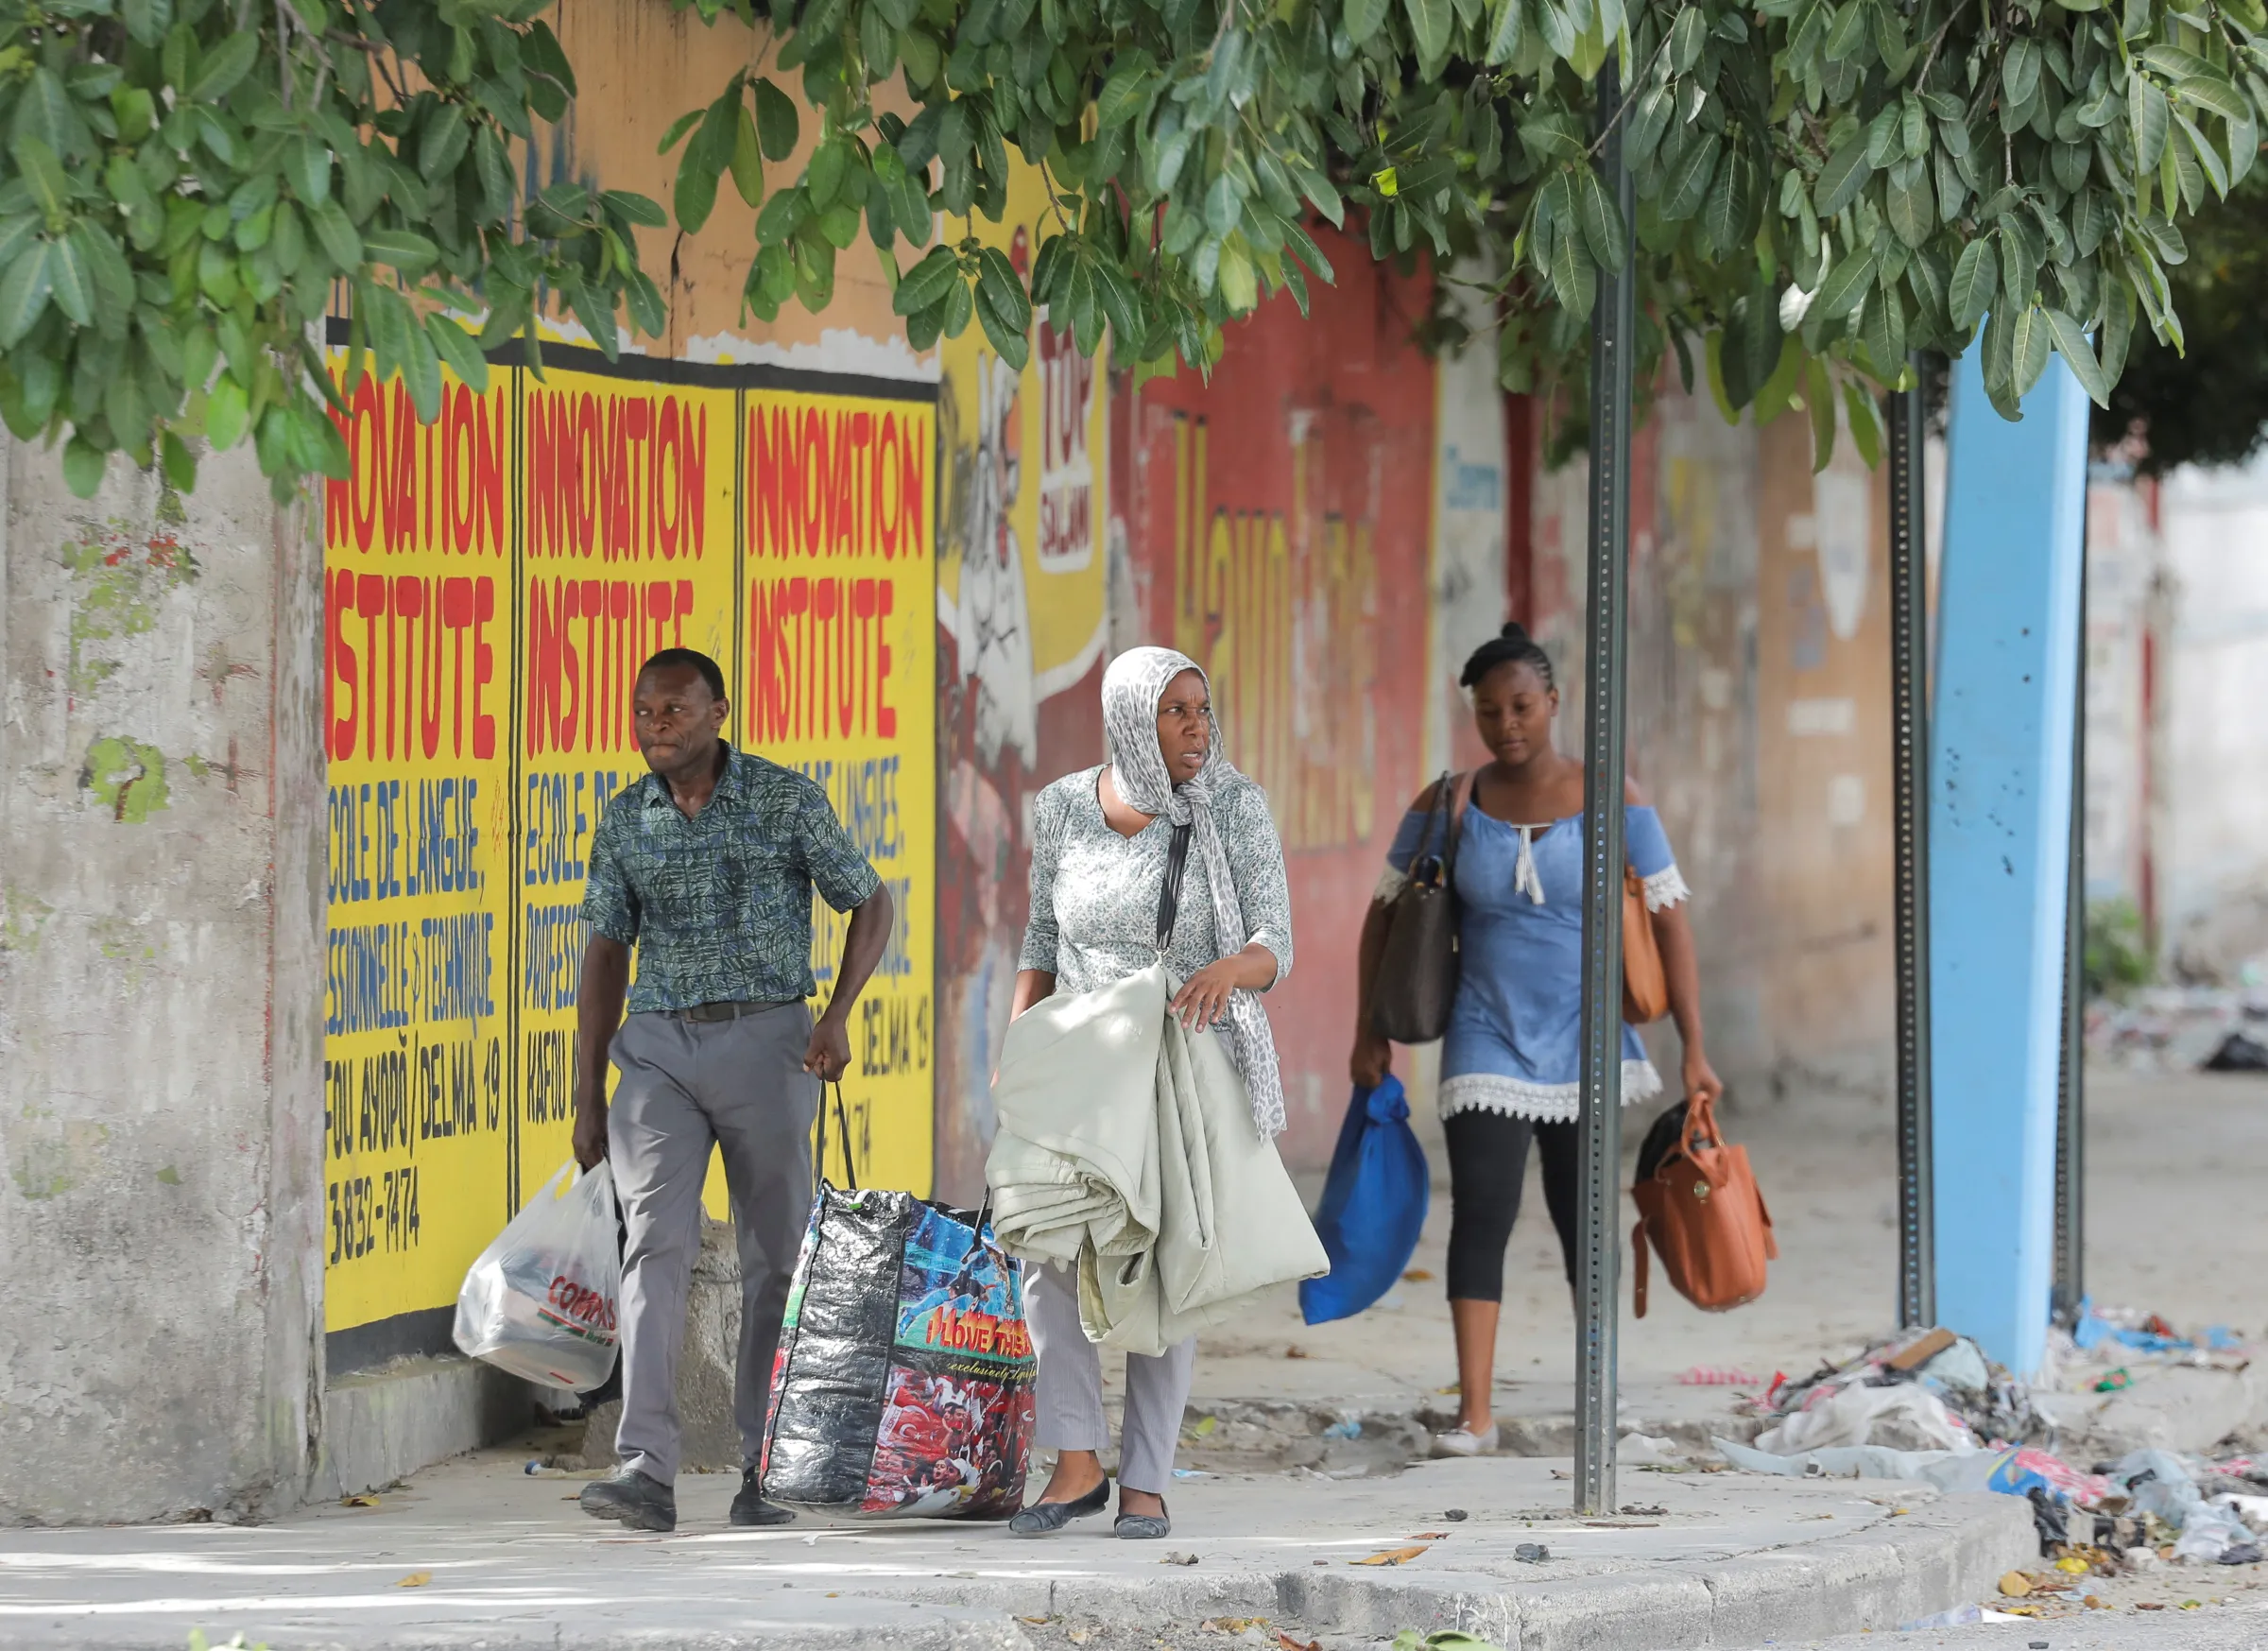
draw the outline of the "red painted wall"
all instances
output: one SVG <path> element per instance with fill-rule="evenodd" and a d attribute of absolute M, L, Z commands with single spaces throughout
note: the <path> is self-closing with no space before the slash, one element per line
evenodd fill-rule
<path fill-rule="evenodd" d="M 1120 396 L 1113 408 L 1114 503 L 1125 525 L 1142 640 L 1179 647 L 1209 669 L 1229 759 L 1266 788 L 1289 855 L 1297 958 L 1293 975 L 1269 997 L 1292 1122 L 1285 1151 L 1294 1163 L 1326 1162 L 1347 1095 L 1354 997 L 1352 961 L 1359 927 L 1402 806 L 1423 783 L 1429 543 L 1435 480 L 1435 370 L 1407 340 L 1428 297 L 1422 284 L 1397 278 L 1350 237 L 1325 237 L 1339 284 L 1315 284 L 1312 322 L 1282 296 L 1228 335 L 1226 353 L 1207 383 L 1190 370 Z"/>

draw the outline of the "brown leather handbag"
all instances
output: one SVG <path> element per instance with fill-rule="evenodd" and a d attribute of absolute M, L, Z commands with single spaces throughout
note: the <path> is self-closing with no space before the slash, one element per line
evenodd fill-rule
<path fill-rule="evenodd" d="M 1725 1311 L 1756 1299 L 1766 1288 L 1766 1263 L 1778 1255 L 1771 1219 L 1743 1147 L 1725 1143 L 1715 1122 L 1712 1101 L 1698 1096 L 1673 1108 L 1657 1120 L 1641 1148 L 1633 1194 L 1641 1216 L 1633 1233 L 1635 1314 L 1645 1316 L 1649 1283 L 1649 1240 L 1674 1288 L 1704 1311 Z"/>
<path fill-rule="evenodd" d="M 1666 973 L 1644 895 L 1643 880 L 1626 862 L 1623 903 L 1623 1016 L 1632 1025 L 1648 1024 L 1662 1018 L 1669 1010 Z"/>
<path fill-rule="evenodd" d="M 1462 823 L 1475 777 L 1470 771 L 1440 779 L 1407 880 L 1386 908 L 1386 936 L 1372 990 L 1371 1023 L 1378 1035 L 1403 1044 L 1429 1043 L 1446 1035 L 1459 974 L 1458 928 L 1453 876 Z"/>

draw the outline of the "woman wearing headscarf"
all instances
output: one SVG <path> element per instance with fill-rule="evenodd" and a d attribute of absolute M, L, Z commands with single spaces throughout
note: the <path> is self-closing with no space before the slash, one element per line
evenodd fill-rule
<path fill-rule="evenodd" d="M 1289 974 L 1293 956 L 1284 854 L 1262 789 L 1223 756 L 1206 675 L 1190 658 L 1167 648 L 1139 647 L 1118 657 L 1104 674 L 1103 701 L 1109 763 L 1056 781 L 1035 801 L 1031 907 L 1012 1010 L 1018 1016 L 1047 997 L 1105 988 L 1158 963 L 1157 920 L 1175 829 L 1192 827 L 1188 869 L 1165 961 L 1183 983 L 1169 1008 L 1190 1029 L 1220 1028 L 1249 1095 L 1256 1128 L 1268 1140 L 1284 1129 L 1283 1096 L 1272 1036 L 1258 996 Z M 1017 1535 L 1043 1536 L 1107 1505 L 1109 1487 L 1098 1455 L 1108 1442 L 1098 1350 L 1083 1332 L 1072 1273 L 1041 1264 L 1026 1274 L 1026 1312 L 1037 1355 L 1038 1446 L 1058 1453 L 1043 1495 L 1010 1522 Z M 1128 1354 L 1116 1536 L 1160 1539 L 1171 1532 L 1164 1499 L 1194 1367 L 1194 1338 L 1156 1357 Z"/>

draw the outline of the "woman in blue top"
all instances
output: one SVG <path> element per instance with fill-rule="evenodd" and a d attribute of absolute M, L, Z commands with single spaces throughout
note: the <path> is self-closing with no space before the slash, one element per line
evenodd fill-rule
<path fill-rule="evenodd" d="M 1468 1455 L 1495 1449 L 1499 1435 L 1491 1414 L 1492 1371 L 1505 1248 L 1516 1217 L 1531 1138 L 1539 1151 L 1545 1198 L 1573 1283 L 1579 1197 L 1579 1105 L 1584 765 L 1555 749 L 1551 727 L 1559 703 L 1548 656 L 1514 623 L 1469 660 L 1460 681 L 1470 691 L 1477 730 L 1494 760 L 1477 770 L 1461 822 L 1454 873 L 1460 918 L 1461 971 L 1443 1053 L 1438 1100 L 1449 1152 L 1453 1209 L 1447 1270 L 1462 1393 L 1459 1426 L 1435 1439 L 1436 1454 Z M 1641 876 L 1665 971 L 1672 1013 L 1682 1039 L 1684 1093 L 1716 1096 L 1723 1089 L 1704 1052 L 1694 947 L 1682 904 L 1688 894 L 1657 814 L 1625 783 L 1625 843 L 1629 863 Z M 1353 1081 L 1375 1086 L 1390 1069 L 1391 1046 L 1372 1029 L 1371 998 L 1385 935 L 1385 911 L 1419 851 L 1435 789 L 1429 787 L 1404 817 L 1361 936 Z M 1625 1104 L 1656 1096 L 1664 1086 L 1633 1029 L 1624 1026 L 1622 1092 Z"/>

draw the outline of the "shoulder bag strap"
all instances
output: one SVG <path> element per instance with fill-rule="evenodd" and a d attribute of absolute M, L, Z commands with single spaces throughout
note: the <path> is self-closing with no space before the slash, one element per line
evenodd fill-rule
<path fill-rule="evenodd" d="M 1447 842 L 1443 856 L 1443 885 L 1453 892 L 1453 868 L 1464 818 L 1474 790 L 1478 770 L 1469 770 L 1453 775 L 1445 775 L 1441 783 L 1441 798 L 1448 804 Z"/>
<path fill-rule="evenodd" d="M 1177 909 L 1194 824 L 1182 824 L 1176 827 L 1171 843 L 1160 901 L 1157 924 L 1157 947 L 1161 955 L 1168 950 L 1177 917 Z"/>

